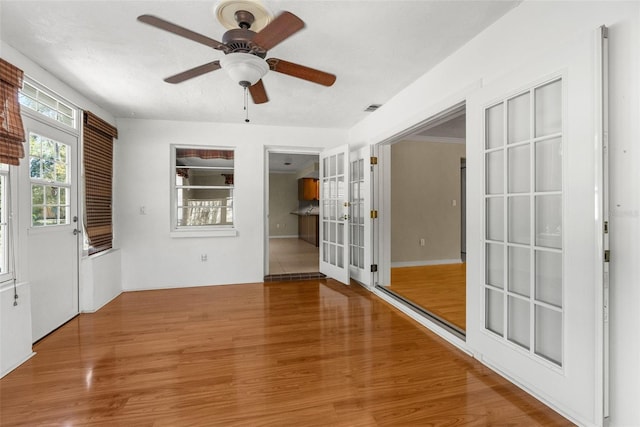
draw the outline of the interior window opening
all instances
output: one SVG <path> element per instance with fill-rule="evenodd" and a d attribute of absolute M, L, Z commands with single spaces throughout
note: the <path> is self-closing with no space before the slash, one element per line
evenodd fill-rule
<path fill-rule="evenodd" d="M 435 321 L 459 337 L 464 338 L 466 326 L 466 206 L 466 114 L 462 106 L 428 123 L 412 133 L 398 139 L 390 145 L 390 171 L 389 181 L 390 195 L 384 206 L 388 206 L 390 218 L 390 271 L 388 283 L 378 283 L 379 287 L 413 309 Z"/>

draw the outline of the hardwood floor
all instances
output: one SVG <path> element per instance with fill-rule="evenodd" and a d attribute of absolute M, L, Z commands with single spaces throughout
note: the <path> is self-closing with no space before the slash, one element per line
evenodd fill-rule
<path fill-rule="evenodd" d="M 391 290 L 461 329 L 466 331 L 466 263 L 448 264 L 411 267 L 391 268 Z"/>
<path fill-rule="evenodd" d="M 331 280 L 310 281 L 209 287 L 124 293 L 95 314 L 82 314 L 35 345 L 36 355 L 0 381 L 0 425 L 5 426 L 271 426 L 484 426 L 488 425 L 565 426 L 571 423 L 357 285 L 348 287 Z"/>

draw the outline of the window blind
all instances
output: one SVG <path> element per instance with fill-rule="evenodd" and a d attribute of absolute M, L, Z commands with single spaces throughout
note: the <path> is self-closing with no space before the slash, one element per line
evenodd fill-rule
<path fill-rule="evenodd" d="M 112 248 L 113 235 L 112 218 L 112 187 L 113 165 L 113 139 L 117 137 L 117 129 L 108 123 L 88 111 L 84 111 L 83 118 L 83 153 L 85 196 L 85 225 L 89 246 L 89 254 L 95 254 Z"/>
<path fill-rule="evenodd" d="M 0 58 L 0 163 L 15 165 L 19 165 L 19 159 L 23 158 L 25 154 L 23 144 L 25 140 L 24 130 L 20 112 L 20 106 L 18 97 L 19 91 L 22 86 L 23 76 L 23 71 Z"/>

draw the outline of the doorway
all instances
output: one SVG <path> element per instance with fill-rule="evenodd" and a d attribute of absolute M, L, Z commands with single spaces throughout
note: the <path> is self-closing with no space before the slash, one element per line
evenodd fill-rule
<path fill-rule="evenodd" d="M 309 273 L 317 274 L 319 270 L 318 229 L 319 207 L 318 194 L 319 160 L 318 154 L 312 153 L 268 151 L 268 214 L 266 246 L 267 250 L 266 276 L 282 278 L 288 275 L 297 275 Z"/>
<path fill-rule="evenodd" d="M 466 282 L 464 200 L 465 194 L 464 169 L 466 154 L 466 120 L 465 107 L 461 106 L 422 126 L 418 130 L 391 143 L 386 160 L 389 165 L 389 195 L 388 206 L 390 217 L 390 266 L 389 283 L 383 288 L 396 298 L 439 323 L 459 336 L 464 336 L 466 328 Z"/>

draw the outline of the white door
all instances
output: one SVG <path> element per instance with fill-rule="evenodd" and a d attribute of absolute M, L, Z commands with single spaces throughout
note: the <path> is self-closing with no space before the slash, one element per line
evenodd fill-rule
<path fill-rule="evenodd" d="M 582 425 L 602 425 L 604 416 L 603 271 L 603 184 L 601 44 L 600 38 L 585 34 L 575 40 L 555 46 L 488 85 L 467 101 L 467 112 L 469 145 L 468 170 L 468 302 L 467 343 L 477 356 Z"/>
<path fill-rule="evenodd" d="M 78 288 L 78 261 L 79 235 L 77 231 L 77 137 L 32 119 L 24 117 L 27 140 L 25 147 L 26 155 L 21 166 L 21 226 L 26 237 L 26 264 L 28 280 L 31 284 L 33 341 L 40 339 L 79 313 Z"/>
<path fill-rule="evenodd" d="M 371 164 L 371 148 L 367 146 L 350 153 L 349 188 L 350 197 L 349 208 L 349 259 L 350 277 L 368 287 L 372 286 L 372 259 L 371 252 L 372 246 L 371 187 L 372 168 L 375 166 Z"/>
<path fill-rule="evenodd" d="M 325 151 L 320 154 L 320 211 L 319 232 L 320 236 L 319 265 L 320 272 L 345 284 L 349 284 L 349 266 L 348 217 L 349 211 L 348 207 L 349 195 L 348 175 L 349 165 L 349 149 L 348 144 Z"/>

